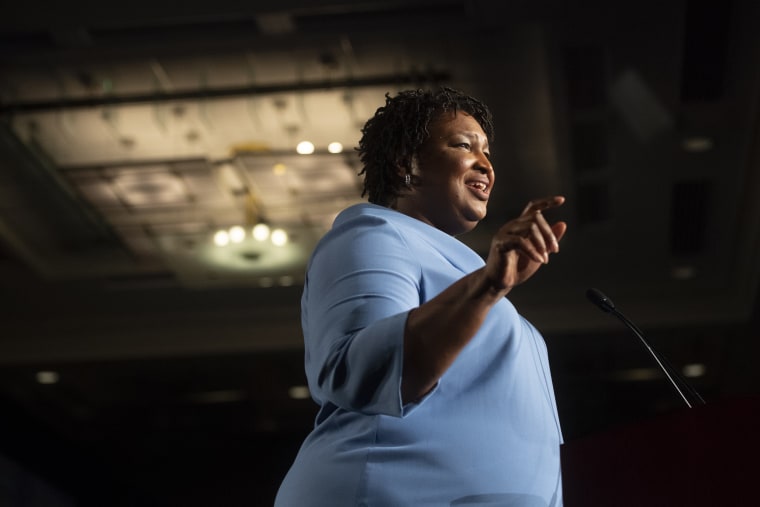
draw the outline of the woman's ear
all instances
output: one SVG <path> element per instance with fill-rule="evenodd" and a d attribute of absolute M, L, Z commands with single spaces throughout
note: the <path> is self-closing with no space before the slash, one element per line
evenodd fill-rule
<path fill-rule="evenodd" d="M 395 164 L 395 171 L 397 175 L 400 179 L 404 179 L 405 175 L 411 172 L 406 163 L 402 160 L 397 160 Z"/>
<path fill-rule="evenodd" d="M 404 163 L 396 163 L 396 172 L 399 178 L 402 182 L 403 187 L 407 190 L 411 190 L 415 182 L 418 182 L 418 167 L 417 158 L 416 155 L 411 157 L 408 164 Z"/>
<path fill-rule="evenodd" d="M 418 178 L 420 174 L 419 167 L 418 157 L 415 153 L 407 160 L 400 160 L 396 162 L 396 170 L 399 177 L 403 179 L 407 174 L 411 175 L 412 179 Z"/>
<path fill-rule="evenodd" d="M 408 187 L 407 181 L 409 180 L 409 172 L 401 161 L 397 161 L 395 165 L 395 173 L 398 179 L 402 182 L 402 186 Z"/>

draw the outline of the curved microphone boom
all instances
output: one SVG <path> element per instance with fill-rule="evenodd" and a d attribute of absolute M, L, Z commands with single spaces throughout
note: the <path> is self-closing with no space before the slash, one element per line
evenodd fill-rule
<path fill-rule="evenodd" d="M 670 382 L 688 407 L 692 409 L 692 404 L 683 391 L 687 391 L 693 399 L 701 404 L 705 404 L 704 400 L 698 392 L 683 378 L 676 371 L 647 341 L 638 327 L 620 312 L 616 308 L 613 302 L 603 293 L 599 290 L 594 288 L 589 288 L 586 292 L 587 298 L 606 313 L 611 313 L 624 323 L 639 339 L 644 346 L 655 360 Z"/>

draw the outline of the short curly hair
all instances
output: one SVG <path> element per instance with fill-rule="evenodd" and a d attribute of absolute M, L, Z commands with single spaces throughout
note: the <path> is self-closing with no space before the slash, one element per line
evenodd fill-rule
<path fill-rule="evenodd" d="M 437 90 L 415 90 L 401 91 L 393 98 L 387 92 L 385 106 L 381 106 L 362 128 L 362 135 L 357 150 L 363 167 L 359 174 L 364 176 L 364 185 L 362 196 L 368 195 L 369 202 L 385 206 L 391 205 L 401 192 L 403 185 L 403 178 L 399 178 L 398 169 L 411 170 L 412 160 L 429 136 L 428 129 L 431 121 L 442 113 L 462 111 L 472 116 L 479 124 L 488 138 L 489 142 L 493 141 L 494 134 L 492 114 L 486 105 L 477 99 L 452 88 L 443 87 Z"/>

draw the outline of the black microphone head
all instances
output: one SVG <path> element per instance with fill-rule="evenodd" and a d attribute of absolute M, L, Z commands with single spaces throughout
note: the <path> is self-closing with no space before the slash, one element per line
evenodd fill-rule
<path fill-rule="evenodd" d="M 599 290 L 594 288 L 588 288 L 586 293 L 587 298 L 605 312 L 611 312 L 615 310 L 615 306 L 613 302 L 603 293 Z"/>

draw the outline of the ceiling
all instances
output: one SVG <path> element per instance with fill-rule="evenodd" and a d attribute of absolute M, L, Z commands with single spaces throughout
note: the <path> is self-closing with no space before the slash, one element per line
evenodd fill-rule
<path fill-rule="evenodd" d="M 760 7 L 750 0 L 655 2 L 438 0 L 402 2 L 311 1 L 183 3 L 181 8 L 146 1 L 95 5 L 79 0 L 58 5 L 17 4 L 0 21 L 0 293 L 3 297 L 0 354 L 0 468 L 18 479 L 0 487 L 0 499 L 38 496 L 51 505 L 268 505 L 317 409 L 303 394 L 302 347 L 298 304 L 307 256 L 339 210 L 361 200 L 360 165 L 354 151 L 362 124 L 383 102 L 384 93 L 412 87 L 447 84 L 481 97 L 495 112 L 497 137 L 492 149 L 498 180 L 485 222 L 462 239 L 482 254 L 498 226 L 518 213 L 530 198 L 557 193 L 567 196 L 567 205 L 551 214 L 570 225 L 561 253 L 510 298 L 544 333 L 551 355 L 558 402 L 567 441 L 680 408 L 680 402 L 635 337 L 616 320 L 594 308 L 583 295 L 589 286 L 604 290 L 709 401 L 760 393 L 760 381 L 752 360 L 759 351 L 760 155 L 758 96 L 760 92 Z M 295 146 L 308 139 L 315 153 L 298 155 Z M 251 230 L 263 222 L 272 234 L 255 239 Z M 288 236 L 284 245 L 271 242 L 277 228 Z M 57 377 L 55 384 L 40 383 L 40 371 Z M 219 230 L 228 233 L 227 245 L 214 244 Z M 242 239 L 229 236 L 236 225 L 246 233 Z M 332 142 L 342 143 L 342 153 L 327 150 Z"/>

